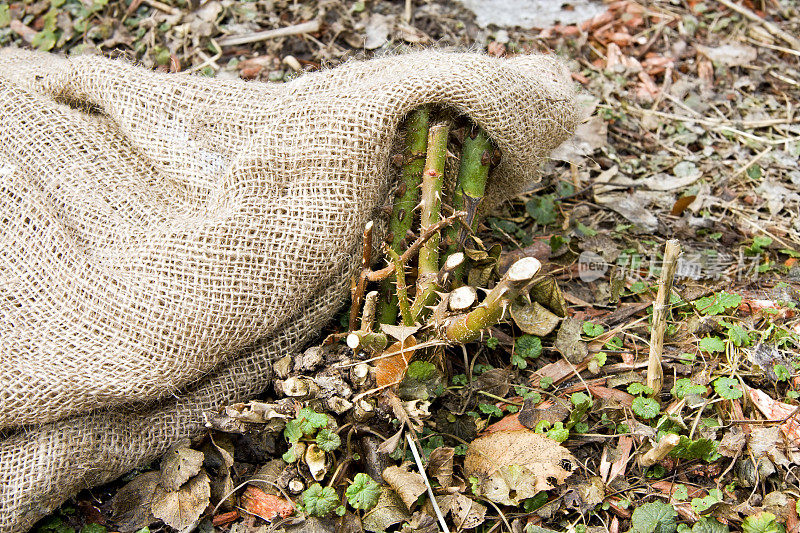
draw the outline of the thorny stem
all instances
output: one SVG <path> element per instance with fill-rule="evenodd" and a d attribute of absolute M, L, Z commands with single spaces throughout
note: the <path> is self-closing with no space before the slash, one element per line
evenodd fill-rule
<path fill-rule="evenodd" d="M 450 128 L 449 122 L 439 122 L 429 129 L 427 155 L 422 180 L 421 203 L 421 216 L 420 225 L 423 232 L 440 221 L 441 215 L 441 204 L 448 139 Z M 425 242 L 419 252 L 418 265 L 417 292 L 411 311 L 414 319 L 419 318 L 426 307 L 432 303 L 436 289 L 436 275 L 439 270 L 439 254 L 438 250 L 440 239 L 438 232 Z"/>
<path fill-rule="evenodd" d="M 406 135 L 404 141 L 401 176 L 396 194 L 397 198 L 394 204 L 389 222 L 389 232 L 387 239 L 392 250 L 399 254 L 407 234 L 411 228 L 414 218 L 413 211 L 418 202 L 419 192 L 425 161 L 430 113 L 426 106 L 412 111 L 406 123 Z M 391 288 L 392 280 L 388 278 L 382 282 L 379 309 L 379 323 L 395 324 L 398 312 L 398 304 Z"/>
<path fill-rule="evenodd" d="M 501 280 L 489 293 L 481 304 L 470 312 L 455 316 L 446 321 L 441 333 L 444 339 L 450 342 L 463 343 L 471 342 L 479 337 L 482 331 L 498 322 L 502 317 L 506 308 L 513 299 L 517 297 L 522 289 L 528 286 L 531 281 L 541 268 L 541 263 L 533 257 L 528 257 L 519 260 L 511 266 Z"/>
<path fill-rule="evenodd" d="M 659 281 L 659 289 L 653 307 L 653 320 L 651 333 L 649 357 L 646 383 L 654 395 L 658 395 L 661 390 L 663 382 L 663 370 L 662 366 L 663 344 L 667 318 L 668 304 L 678 259 L 681 249 L 679 242 L 675 240 L 668 240 L 665 246 L 662 271 Z"/>
<path fill-rule="evenodd" d="M 415 242 L 400 256 L 401 260 L 404 264 L 408 263 L 420 249 L 422 245 L 439 232 L 442 228 L 446 227 L 466 214 L 459 211 L 435 224 L 422 232 Z M 394 266 L 390 265 L 380 270 L 367 272 L 367 281 L 379 281 L 385 279 L 394 273 Z"/>
<path fill-rule="evenodd" d="M 396 284 L 397 302 L 402 318 L 404 326 L 412 326 L 414 322 L 411 313 L 408 300 L 407 289 L 405 278 L 404 264 L 396 251 L 390 247 L 386 249 L 387 254 L 391 258 L 395 271 Z"/>

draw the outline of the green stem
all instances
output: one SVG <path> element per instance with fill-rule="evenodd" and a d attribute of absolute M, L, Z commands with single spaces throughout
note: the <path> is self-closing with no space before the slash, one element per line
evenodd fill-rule
<path fill-rule="evenodd" d="M 492 152 L 492 147 L 490 139 L 482 129 L 474 127 L 463 143 L 459 171 L 453 197 L 453 208 L 457 211 L 463 210 L 467 212 L 466 222 L 467 226 L 475 230 L 479 221 L 476 216 L 477 210 L 484 195 L 490 167 Z M 448 256 L 462 248 L 467 234 L 466 227 L 458 229 L 454 226 L 448 229 L 446 236 L 449 245 L 447 250 Z M 458 268 L 454 273 L 453 277 L 456 285 L 460 284 L 465 265 Z"/>
<path fill-rule="evenodd" d="M 402 171 L 397 191 L 397 199 L 394 205 L 389 222 L 389 233 L 388 237 L 390 248 L 399 254 L 405 238 L 412 225 L 414 219 L 413 211 L 419 200 L 419 188 L 422 178 L 426 152 L 430 112 L 427 107 L 422 107 L 411 112 L 405 125 L 406 131 L 404 142 Z M 392 287 L 393 279 L 385 279 L 381 285 L 381 295 L 378 314 L 380 323 L 389 324 L 395 324 L 398 312 L 398 303 Z"/>
<path fill-rule="evenodd" d="M 412 326 L 414 322 L 409 306 L 405 276 L 404 266 L 399 254 L 394 250 L 388 247 L 387 253 L 391 259 L 395 269 L 397 299 L 398 305 L 402 318 L 404 326 Z"/>
<path fill-rule="evenodd" d="M 441 122 L 432 126 L 429 131 L 427 155 L 423 172 L 422 182 L 420 226 L 422 232 L 440 221 L 443 182 L 450 126 L 449 122 Z M 417 292 L 411 311 L 415 320 L 422 316 L 424 309 L 434 302 L 436 288 L 436 279 L 439 268 L 439 248 L 440 234 L 435 234 L 423 244 L 419 252 L 418 265 Z"/>

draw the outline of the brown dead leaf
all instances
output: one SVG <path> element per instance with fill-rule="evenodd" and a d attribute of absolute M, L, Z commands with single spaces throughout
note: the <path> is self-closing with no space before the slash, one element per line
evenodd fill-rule
<path fill-rule="evenodd" d="M 465 475 L 477 477 L 479 495 L 497 503 L 516 506 L 524 499 L 532 497 L 539 491 L 554 488 L 550 480 L 560 485 L 570 475 L 577 462 L 570 452 L 553 440 L 528 430 L 516 431 L 499 431 L 475 439 L 469 446 L 464 463 Z"/>
<path fill-rule="evenodd" d="M 675 202 L 671 210 L 670 214 L 674 216 L 680 216 L 697 197 L 696 195 L 687 195 L 680 198 Z"/>
<path fill-rule="evenodd" d="M 571 317 L 564 320 L 559 328 L 554 346 L 570 363 L 574 364 L 582 362 L 588 356 L 588 349 L 586 343 L 581 340 L 582 325 L 582 321 L 574 317 Z"/>
<path fill-rule="evenodd" d="M 162 458 L 160 485 L 169 491 L 176 491 L 191 478 L 199 473 L 204 461 L 204 455 L 201 451 L 194 450 L 188 447 L 188 442 L 182 442 L 167 451 Z"/>
<path fill-rule="evenodd" d="M 210 481 L 206 472 L 202 471 L 187 482 L 178 491 L 170 491 L 159 485 L 154 492 L 151 509 L 154 516 L 162 520 L 168 525 L 179 530 L 191 526 L 202 514 L 210 502 Z"/>
<path fill-rule="evenodd" d="M 403 341 L 399 341 L 393 344 L 386 349 L 383 356 L 376 363 L 376 373 L 375 371 L 376 385 L 379 387 L 386 387 L 398 384 L 402 379 L 414 352 L 414 348 L 417 344 L 414 336 L 408 336 Z"/>
<path fill-rule="evenodd" d="M 380 532 L 384 531 L 393 525 L 404 521 L 410 518 L 410 514 L 399 496 L 391 489 L 387 487 L 383 487 L 376 506 L 367 513 L 363 518 L 362 523 L 364 530 L 372 532 Z"/>
<path fill-rule="evenodd" d="M 800 417 L 800 409 L 796 406 L 779 402 L 773 399 L 761 390 L 748 387 L 748 392 L 751 399 L 756 406 L 768 419 L 779 420 L 786 420 L 778 426 L 790 442 L 800 442 L 800 422 L 797 417 Z"/>
<path fill-rule="evenodd" d="M 271 520 L 277 517 L 286 517 L 290 515 L 294 512 L 294 506 L 291 501 L 273 494 L 267 494 L 256 486 L 249 485 L 241 497 L 241 504 L 245 511 L 266 520 Z"/>
<path fill-rule="evenodd" d="M 459 530 L 466 530 L 475 528 L 484 522 L 487 507 L 461 494 L 455 494 L 451 503 L 450 511 L 455 524 Z"/>
<path fill-rule="evenodd" d="M 386 468 L 382 473 L 382 477 L 400 498 L 405 505 L 406 509 L 410 511 L 415 504 L 418 498 L 427 490 L 422 476 L 416 472 L 409 472 L 407 463 L 400 467 L 393 465 Z"/>
<path fill-rule="evenodd" d="M 450 487 L 453 479 L 453 466 L 454 448 L 450 447 L 438 447 L 431 452 L 429 456 L 427 468 L 428 475 L 436 479 L 442 487 Z"/>
<path fill-rule="evenodd" d="M 138 476 L 118 490 L 111 501 L 112 513 L 112 520 L 120 532 L 136 531 L 150 524 L 156 520 L 151 511 L 151 505 L 154 493 L 161 476 L 159 471 L 151 471 Z"/>
<path fill-rule="evenodd" d="M 564 403 L 549 401 L 543 402 L 538 406 L 535 405 L 532 399 L 527 399 L 524 403 L 522 408 L 518 414 L 520 424 L 529 429 L 534 429 L 540 421 L 545 420 L 553 424 L 556 422 L 563 421 L 570 414 L 570 410 Z"/>
<path fill-rule="evenodd" d="M 567 305 L 560 287 L 555 279 L 548 276 L 546 276 L 534 281 L 529 293 L 532 300 L 539 303 L 559 317 L 563 318 L 567 316 Z"/>

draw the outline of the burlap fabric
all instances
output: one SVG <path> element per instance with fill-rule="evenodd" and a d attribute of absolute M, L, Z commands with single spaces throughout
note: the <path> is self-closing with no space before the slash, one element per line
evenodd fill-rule
<path fill-rule="evenodd" d="M 403 116 L 421 104 L 440 104 L 467 114 L 490 134 L 505 155 L 490 183 L 489 202 L 501 201 L 534 179 L 538 165 L 573 129 L 576 119 L 571 85 L 560 63 L 542 55 L 499 60 L 475 54 L 418 53 L 349 64 L 277 85 L 157 73 L 122 62 L 95 57 L 66 58 L 9 49 L 0 52 L 0 428 L 0 532 L 23 531 L 78 490 L 100 484 L 160 455 L 172 443 L 202 430 L 202 412 L 258 393 L 269 383 L 272 358 L 298 352 L 344 301 L 348 279 L 357 262 L 361 229 L 387 202 L 392 179 L 390 160 Z"/>

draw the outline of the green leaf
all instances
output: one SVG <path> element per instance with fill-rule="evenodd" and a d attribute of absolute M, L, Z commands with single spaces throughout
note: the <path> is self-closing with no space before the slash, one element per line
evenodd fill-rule
<path fill-rule="evenodd" d="M 282 455 L 282 459 L 287 463 L 292 463 L 296 462 L 299 458 L 298 450 L 298 446 L 303 446 L 295 442 L 290 449 Z"/>
<path fill-rule="evenodd" d="M 627 388 L 627 393 L 634 395 L 640 395 L 642 394 L 647 395 L 651 395 L 653 390 L 649 387 L 640 382 L 634 382 L 629 384 Z"/>
<path fill-rule="evenodd" d="M 602 325 L 598 325 L 588 321 L 584 321 L 582 327 L 583 331 L 587 336 L 592 337 L 596 337 L 600 335 L 604 332 L 604 328 Z"/>
<path fill-rule="evenodd" d="M 700 349 L 706 352 L 711 353 L 720 352 L 724 352 L 725 348 L 724 340 L 723 341 L 717 337 L 705 337 L 700 341 L 699 345 Z"/>
<path fill-rule="evenodd" d="M 87 524 L 81 528 L 80 533 L 107 533 L 107 527 L 97 524 Z"/>
<path fill-rule="evenodd" d="M 35 531 L 35 533 L 75 533 L 75 529 L 70 526 L 59 516 L 52 516 L 45 520 Z"/>
<path fill-rule="evenodd" d="M 576 408 L 581 409 L 586 409 L 592 406 L 593 402 L 591 398 L 586 394 L 582 392 L 577 392 L 572 394 L 570 398 L 571 402 Z"/>
<path fill-rule="evenodd" d="M 703 517 L 694 524 L 691 529 L 692 533 L 729 533 L 731 529 L 726 525 L 721 523 L 713 517 L 707 516 L 708 517 Z"/>
<path fill-rule="evenodd" d="M 556 219 L 556 206 L 552 195 L 546 195 L 544 196 L 537 196 L 528 201 L 525 206 L 527 212 L 538 224 L 545 225 L 553 223 Z"/>
<path fill-rule="evenodd" d="M 295 419 L 287 422 L 284 431 L 284 435 L 289 443 L 294 443 L 298 442 L 303 435 L 301 424 L 299 420 Z"/>
<path fill-rule="evenodd" d="M 341 444 L 341 440 L 338 434 L 326 428 L 321 430 L 320 430 L 315 439 L 316 443 L 320 449 L 326 452 L 331 452 L 337 449 Z"/>
<path fill-rule="evenodd" d="M 304 436 L 313 434 L 315 430 L 326 427 L 329 421 L 329 420 L 326 414 L 316 412 L 312 409 L 308 408 L 303 408 L 299 411 L 297 419 L 300 423 L 300 427 Z"/>
<path fill-rule="evenodd" d="M 657 416 L 660 411 L 660 405 L 653 399 L 640 396 L 634 399 L 632 405 L 632 409 L 635 414 L 644 419 L 651 419 Z"/>
<path fill-rule="evenodd" d="M 775 374 L 778 381 L 788 381 L 791 376 L 791 374 L 788 369 L 784 365 L 780 364 L 773 365 L 773 370 Z"/>
<path fill-rule="evenodd" d="M 36 34 L 33 38 L 31 42 L 31 46 L 43 51 L 48 51 L 52 49 L 55 45 L 58 39 L 56 35 L 53 31 L 46 30 L 42 30 Z"/>
<path fill-rule="evenodd" d="M 315 483 L 303 492 L 301 496 L 304 508 L 306 513 L 313 516 L 324 517 L 336 509 L 340 504 L 339 499 L 334 489 L 330 487 L 323 488 L 319 483 Z"/>
<path fill-rule="evenodd" d="M 4 28 L 10 24 L 10 18 L 9 7 L 7 3 L 2 3 L 4 4 L 0 4 L 0 28 Z"/>
<path fill-rule="evenodd" d="M 702 459 L 708 462 L 712 462 L 718 459 L 720 456 L 717 451 L 718 449 L 718 443 L 708 438 L 701 438 L 696 440 L 692 440 L 685 436 L 681 436 L 678 445 L 671 451 L 669 455 L 676 458 L 692 460 L 693 459 Z"/>
<path fill-rule="evenodd" d="M 777 517 L 773 514 L 768 512 L 762 511 L 746 518 L 744 520 L 742 524 L 742 529 L 744 533 L 784 533 L 785 531 L 784 527 L 777 521 Z"/>
<path fill-rule="evenodd" d="M 682 399 L 690 395 L 700 395 L 705 394 L 707 390 L 705 386 L 701 385 L 695 384 L 688 378 L 681 378 L 676 380 L 675 384 L 671 390 L 671 394 L 677 398 Z"/>
<path fill-rule="evenodd" d="M 495 337 L 490 337 L 486 339 L 486 346 L 490 349 L 496 349 L 499 345 L 499 339 Z"/>
<path fill-rule="evenodd" d="M 492 415 L 499 417 L 503 414 L 501 409 L 495 405 L 491 404 L 484 403 L 480 403 L 478 406 L 479 410 L 485 414 Z"/>
<path fill-rule="evenodd" d="M 562 422 L 558 421 L 553 425 L 552 429 L 548 430 L 546 436 L 551 439 L 555 441 L 560 443 L 565 441 L 569 436 L 569 430 L 565 428 Z"/>
<path fill-rule="evenodd" d="M 714 381 L 713 386 L 718 395 L 725 399 L 732 400 L 740 398 L 743 394 L 738 382 L 736 379 L 725 377 L 720 377 Z"/>
<path fill-rule="evenodd" d="M 676 484 L 672 493 L 673 499 L 680 501 L 684 501 L 688 499 L 688 491 L 686 485 L 682 484 Z"/>
<path fill-rule="evenodd" d="M 702 498 L 693 498 L 691 502 L 691 506 L 694 511 L 698 513 L 701 513 L 711 508 L 715 504 L 721 502 L 723 498 L 721 491 L 718 489 L 711 489 L 708 495 Z"/>
<path fill-rule="evenodd" d="M 631 532 L 636 533 L 671 533 L 675 532 L 677 528 L 676 521 L 676 513 L 672 505 L 658 501 L 654 501 L 640 506 L 634 510 L 631 519 Z"/>
<path fill-rule="evenodd" d="M 741 303 L 742 299 L 742 295 L 720 292 L 710 296 L 701 298 L 693 302 L 694 306 L 701 314 L 708 315 L 718 315 L 723 313 L 728 309 L 738 307 Z"/>
<path fill-rule="evenodd" d="M 410 363 L 407 368 L 406 375 L 411 379 L 422 381 L 426 381 L 432 378 L 436 373 L 436 369 L 435 365 L 429 362 L 420 360 L 417 360 Z"/>
<path fill-rule="evenodd" d="M 538 358 L 542 351 L 542 347 L 541 340 L 537 337 L 529 334 L 525 334 L 516 339 L 511 359 L 511 363 L 521 369 L 525 369 L 527 366 L 526 358 Z"/>
<path fill-rule="evenodd" d="M 363 510 L 368 510 L 374 507 L 377 503 L 381 491 L 380 487 L 369 475 L 362 473 L 357 473 L 353 482 L 346 490 L 345 494 L 348 501 L 353 508 Z"/>
<path fill-rule="evenodd" d="M 728 337 L 734 345 L 738 347 L 750 345 L 751 341 L 750 337 L 746 329 L 738 324 L 733 324 L 728 329 Z"/>

